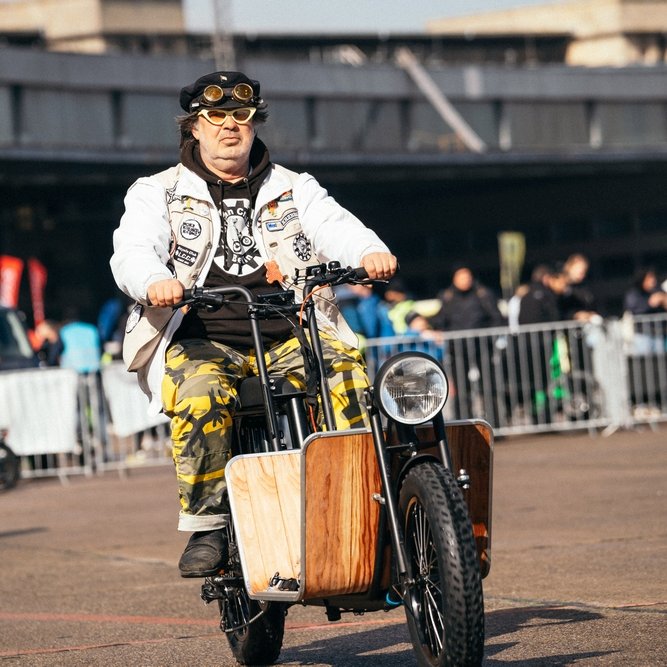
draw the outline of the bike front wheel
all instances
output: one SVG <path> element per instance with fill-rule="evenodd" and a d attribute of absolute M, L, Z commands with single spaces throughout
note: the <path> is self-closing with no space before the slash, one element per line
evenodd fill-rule
<path fill-rule="evenodd" d="M 408 558 L 409 577 L 413 582 L 408 589 L 405 604 L 408 627 L 419 664 L 425 666 L 449 667 L 453 665 L 481 665 L 484 645 L 484 613 L 481 577 L 472 528 L 465 501 L 458 485 L 450 472 L 436 461 L 417 464 L 406 476 L 400 490 L 399 505 L 404 524 L 406 550 Z"/>

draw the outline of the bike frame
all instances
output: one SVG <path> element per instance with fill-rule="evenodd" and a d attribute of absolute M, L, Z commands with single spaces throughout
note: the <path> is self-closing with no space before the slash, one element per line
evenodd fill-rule
<path fill-rule="evenodd" d="M 256 599 L 295 601 L 299 599 L 302 603 L 324 605 L 331 620 L 341 616 L 339 609 L 372 610 L 392 608 L 401 602 L 384 599 L 385 582 L 380 581 L 382 568 L 386 558 L 385 537 L 390 540 L 396 576 L 393 587 L 409 608 L 418 613 L 414 582 L 410 577 L 404 534 L 398 506 L 398 491 L 404 478 L 416 464 L 429 460 L 437 460 L 448 470 L 453 471 L 452 457 L 444 420 L 441 413 L 432 422 L 432 437 L 423 444 L 415 428 L 397 424 L 398 442 L 388 442 L 383 418 L 374 401 L 374 389 L 371 385 L 366 392 L 371 427 L 370 431 L 381 484 L 380 492 L 375 499 L 382 507 L 376 547 L 373 581 L 365 593 L 354 593 L 332 596 L 327 599 L 302 600 L 291 595 L 250 595 Z M 238 295 L 248 303 L 248 315 L 253 343 L 256 351 L 256 362 L 266 427 L 265 454 L 285 452 L 281 442 L 276 400 L 271 389 L 271 378 L 265 362 L 260 320 L 277 307 L 275 302 L 257 303 L 253 294 L 245 287 L 222 287 L 207 291 L 208 304 L 222 306 L 227 296 Z M 327 370 L 324 360 L 313 296 L 316 287 L 327 283 L 327 267 L 319 266 L 306 273 L 303 295 L 304 304 L 281 304 L 282 311 L 294 314 L 301 311 L 306 320 L 299 323 L 307 329 L 318 371 L 318 391 L 326 433 L 319 435 L 328 435 L 337 432 L 333 410 L 326 380 Z M 293 400 L 288 397 L 287 412 L 292 428 L 292 443 L 298 449 L 307 447 L 313 436 L 297 414 L 296 403 L 304 398 L 301 392 Z M 459 482 L 462 488 L 469 479 L 466 471 L 460 471 Z M 187 294 L 195 299 L 202 288 L 196 288 Z M 338 432 L 344 438 L 355 435 L 355 431 Z M 218 302 L 210 301 L 213 293 Z M 252 414 L 259 414 L 256 407 Z"/>

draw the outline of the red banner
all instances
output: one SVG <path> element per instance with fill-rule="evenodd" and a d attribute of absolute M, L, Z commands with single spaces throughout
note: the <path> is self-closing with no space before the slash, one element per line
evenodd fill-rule
<path fill-rule="evenodd" d="M 22 272 L 24 263 L 22 259 L 7 255 L 2 255 L 0 258 L 0 304 L 9 307 L 16 308 L 18 305 L 19 291 Z"/>
<path fill-rule="evenodd" d="M 33 318 L 35 327 L 45 320 L 44 291 L 47 280 L 47 272 L 46 268 L 40 261 L 35 258 L 28 258 L 28 273 L 33 313 Z"/>

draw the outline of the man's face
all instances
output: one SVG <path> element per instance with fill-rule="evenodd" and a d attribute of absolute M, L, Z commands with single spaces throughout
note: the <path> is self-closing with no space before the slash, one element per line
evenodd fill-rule
<path fill-rule="evenodd" d="M 466 268 L 461 268 L 456 271 L 453 276 L 452 281 L 453 285 L 458 289 L 462 291 L 467 291 L 471 289 L 473 285 L 473 276 L 470 270 Z"/>
<path fill-rule="evenodd" d="M 568 271 L 569 279 L 571 283 L 575 284 L 579 284 L 586 278 L 588 270 L 588 262 L 578 259 L 569 266 Z"/>
<path fill-rule="evenodd" d="M 198 140 L 202 159 L 208 168 L 215 172 L 221 172 L 224 176 L 235 170 L 247 170 L 250 152 L 254 139 L 255 133 L 253 121 L 243 124 L 237 123 L 230 114 L 225 119 L 222 125 L 216 125 L 208 121 L 204 116 L 199 115 L 192 131 L 193 136 Z"/>
<path fill-rule="evenodd" d="M 642 287 L 646 292 L 650 292 L 654 290 L 657 286 L 657 278 L 655 273 L 651 272 L 647 272 L 642 282 Z"/>
<path fill-rule="evenodd" d="M 548 281 L 548 285 L 554 293 L 559 294 L 563 294 L 566 290 L 568 281 L 567 276 L 563 273 L 556 273 L 549 276 Z"/>

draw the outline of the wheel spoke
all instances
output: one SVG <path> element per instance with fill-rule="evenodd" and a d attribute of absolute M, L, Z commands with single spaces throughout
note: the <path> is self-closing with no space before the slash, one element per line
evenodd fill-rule
<path fill-rule="evenodd" d="M 425 539 L 424 530 L 423 511 L 420 504 L 415 504 L 413 511 L 413 523 L 414 527 L 413 534 L 413 539 L 415 548 L 414 553 L 414 557 L 416 561 L 418 572 L 422 572 L 424 565 L 424 544 Z"/>
<path fill-rule="evenodd" d="M 440 596 L 434 596 L 432 588 L 427 585 L 422 599 L 425 608 L 426 626 L 431 639 L 430 643 L 432 652 L 435 656 L 443 649 L 442 638 L 444 635 L 444 618 L 439 606 L 436 598 Z"/>
<path fill-rule="evenodd" d="M 244 626 L 249 622 L 249 609 L 243 592 L 238 593 L 227 598 L 228 612 L 227 616 L 230 622 L 230 627 L 243 628 L 237 632 L 245 633 L 246 629 Z"/>
<path fill-rule="evenodd" d="M 419 595 L 424 628 L 428 645 L 432 655 L 436 656 L 443 650 L 444 624 L 444 619 L 441 607 L 442 596 L 439 586 L 440 578 L 438 568 L 437 554 L 433 541 L 427 516 L 421 504 L 417 500 L 411 508 L 411 532 L 413 548 L 411 556 L 415 567 L 414 574 L 417 578 L 420 585 L 420 591 Z"/>
<path fill-rule="evenodd" d="M 432 574 L 437 574 L 437 561 L 431 560 L 428 575 L 424 576 L 422 582 L 424 586 L 422 597 L 422 601 L 426 627 L 430 640 L 430 645 L 433 655 L 438 655 L 443 648 L 442 639 L 444 635 L 444 619 L 441 608 L 442 595 L 439 588 L 433 581 L 429 575 Z"/>
<path fill-rule="evenodd" d="M 435 556 L 430 537 L 430 529 L 422 507 L 418 502 L 413 509 L 413 526 L 414 558 L 419 572 L 422 576 L 429 572 L 432 563 Z"/>

